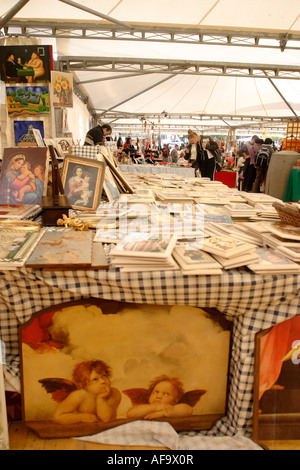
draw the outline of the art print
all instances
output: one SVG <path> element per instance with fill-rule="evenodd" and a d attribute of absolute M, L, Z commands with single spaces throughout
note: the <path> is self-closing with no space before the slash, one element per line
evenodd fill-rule
<path fill-rule="evenodd" d="M 53 60 L 52 45 L 9 45 L 0 47 L 0 55 L 1 69 L 0 71 L 1 79 L 7 83 L 9 83 L 13 81 L 19 83 L 35 83 L 38 81 L 50 81 L 50 72 L 53 68 Z"/>
<path fill-rule="evenodd" d="M 38 129 L 40 132 L 42 138 L 44 138 L 44 125 L 43 121 L 34 121 L 30 120 L 22 121 L 14 121 L 14 125 L 15 145 L 19 147 L 30 146 L 36 146 L 37 144 L 34 134 L 33 129 Z"/>
<path fill-rule="evenodd" d="M 136 304 L 96 299 L 88 299 L 54 306 L 37 313 L 30 321 L 20 327 L 20 337 L 23 413 L 24 423 L 43 437 L 55 437 L 88 435 L 135 420 L 166 420 L 177 430 L 196 430 L 207 429 L 226 413 L 228 364 L 229 360 L 230 331 L 229 324 L 215 311 L 205 311 L 195 307 Z M 157 331 L 164 331 L 163 336 Z"/>
<path fill-rule="evenodd" d="M 73 208 L 81 210 L 96 210 L 97 207 L 101 198 L 105 171 L 105 163 L 94 160 L 77 157 L 67 156 L 64 161 L 62 176 L 62 182 L 64 189 L 64 193 L 68 198 Z"/>
<path fill-rule="evenodd" d="M 48 169 L 48 155 L 46 147 L 33 147 L 31 148 L 5 148 L 3 156 L 1 177 L 0 182 L 0 204 L 42 204 L 42 197 L 47 193 Z"/>
<path fill-rule="evenodd" d="M 6 90 L 8 113 L 9 117 L 12 117 L 28 115 L 32 116 L 39 115 L 47 115 L 50 113 L 49 90 L 47 85 L 34 85 L 30 86 L 24 85 L 18 85 L 12 86 L 6 86 Z"/>
<path fill-rule="evenodd" d="M 300 403 L 300 315 L 298 315 L 256 334 L 255 363 L 255 375 L 253 413 L 253 437 L 255 441 L 300 439 L 300 425 L 299 421 Z"/>
<path fill-rule="evenodd" d="M 54 107 L 73 107 L 73 74 L 69 73 L 53 71 L 51 73 L 51 81 L 52 103 Z"/>

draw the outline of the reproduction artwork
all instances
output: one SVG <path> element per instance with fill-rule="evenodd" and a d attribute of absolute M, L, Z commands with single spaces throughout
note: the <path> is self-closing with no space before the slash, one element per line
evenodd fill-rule
<path fill-rule="evenodd" d="M 37 146 L 37 144 L 33 130 L 33 129 L 37 129 L 40 133 L 42 138 L 44 138 L 44 121 L 35 121 L 29 120 L 23 121 L 17 120 L 19 121 L 14 121 L 14 125 L 15 145 L 19 147 L 33 146 Z"/>
<path fill-rule="evenodd" d="M 52 103 L 54 107 L 73 107 L 73 76 L 71 73 L 52 71 L 51 74 L 52 96 Z"/>
<path fill-rule="evenodd" d="M 42 197 L 47 193 L 48 171 L 48 155 L 46 147 L 33 147 L 29 148 L 5 148 L 3 153 L 2 168 L 0 182 L 0 204 L 42 204 Z"/>
<path fill-rule="evenodd" d="M 300 424 L 299 420 L 300 406 L 300 315 L 294 317 L 256 334 L 255 367 L 254 401 L 253 406 L 253 437 L 255 441 L 274 440 L 295 440 L 300 438 Z"/>
<path fill-rule="evenodd" d="M 231 332 L 230 324 L 216 311 L 178 305 L 156 305 L 138 304 L 97 299 L 86 299 L 54 306 L 38 312 L 26 323 L 20 326 L 21 376 L 23 407 L 23 419 L 26 425 L 41 437 L 65 437 L 90 435 L 135 420 L 161 420 L 169 422 L 177 431 L 210 429 L 216 421 L 226 413 L 227 393 L 227 380 Z"/>
<path fill-rule="evenodd" d="M 64 192 L 74 209 L 89 210 L 96 210 L 97 207 L 101 198 L 106 164 L 100 161 L 70 156 L 66 156 L 64 160 L 62 175 L 62 181 Z"/>
<path fill-rule="evenodd" d="M 53 60 L 52 45 L 9 45 L 0 47 L 0 55 L 1 69 L 0 71 L 1 79 L 7 83 L 14 81 L 20 83 L 34 83 L 37 81 L 50 81 L 50 70 L 53 70 Z"/>
<path fill-rule="evenodd" d="M 30 86 L 24 85 L 14 85 L 16 86 L 7 85 L 6 90 L 8 113 L 9 117 L 29 115 L 33 116 L 38 115 L 47 115 L 50 113 L 49 92 L 48 85 L 34 85 Z"/>

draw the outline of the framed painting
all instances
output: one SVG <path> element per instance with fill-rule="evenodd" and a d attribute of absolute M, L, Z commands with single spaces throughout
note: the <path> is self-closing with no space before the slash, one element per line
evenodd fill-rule
<path fill-rule="evenodd" d="M 2 168 L 0 180 L 0 204 L 36 204 L 41 205 L 43 196 L 47 194 L 48 174 L 48 152 L 46 147 L 32 147 L 28 148 L 5 148 L 3 153 Z"/>
<path fill-rule="evenodd" d="M 103 189 L 106 196 L 109 202 L 112 202 L 119 198 L 120 194 L 120 189 L 109 167 L 105 164 L 106 165 L 104 178 Z"/>
<path fill-rule="evenodd" d="M 300 406 L 300 315 L 292 318 L 256 334 L 255 363 L 255 375 L 253 409 L 253 437 L 255 441 L 278 440 L 295 440 L 300 439 L 300 422 L 299 418 Z"/>
<path fill-rule="evenodd" d="M 18 83 L 34 83 L 38 81 L 50 81 L 50 70 L 53 70 L 53 53 L 51 45 L 9 45 L 0 47 L 0 57 L 1 67 L 0 71 L 1 79 L 7 83 L 14 81 Z"/>
<path fill-rule="evenodd" d="M 73 107 L 73 77 L 72 73 L 61 72 L 55 71 L 51 71 L 51 87 L 52 103 L 54 107 Z"/>
<path fill-rule="evenodd" d="M 177 431 L 210 429 L 217 420 L 226 414 L 227 394 L 227 382 L 231 333 L 231 323 L 226 321 L 216 310 L 209 310 L 179 305 L 157 305 L 137 304 L 97 299 L 86 299 L 54 306 L 33 314 L 30 321 L 20 326 L 21 375 L 23 419 L 27 426 L 43 437 L 65 437 L 89 435 L 135 420 L 168 421 Z"/>
<path fill-rule="evenodd" d="M 28 115 L 32 116 L 41 115 L 46 115 L 50 114 L 49 92 L 48 85 L 34 85 L 30 86 L 24 85 L 6 85 L 6 90 L 8 113 L 9 117 L 12 117 Z"/>
<path fill-rule="evenodd" d="M 85 210 L 96 210 L 102 193 L 105 170 L 105 163 L 95 160 L 72 156 L 66 156 L 64 160 L 62 175 L 62 182 L 64 190 L 64 194 L 68 197 L 70 203 L 74 209 Z"/>
<path fill-rule="evenodd" d="M 36 121 L 29 120 L 23 121 L 18 120 L 14 121 L 14 125 L 15 145 L 19 147 L 36 146 L 37 144 L 34 134 L 33 129 L 38 129 L 43 139 L 44 137 L 44 125 L 43 121 L 39 120 L 40 121 L 34 120 Z"/>

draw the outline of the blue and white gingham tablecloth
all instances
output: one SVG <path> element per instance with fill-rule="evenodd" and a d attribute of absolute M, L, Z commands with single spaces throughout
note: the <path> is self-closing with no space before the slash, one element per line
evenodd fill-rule
<path fill-rule="evenodd" d="M 237 433 L 245 436 L 252 435 L 252 401 L 253 397 L 255 334 L 260 331 L 294 316 L 300 313 L 300 275 L 257 275 L 244 268 L 240 268 L 224 272 L 221 276 L 205 276 L 195 275 L 183 276 L 180 271 L 143 272 L 123 273 L 116 269 L 93 271 L 47 271 L 22 268 L 20 270 L 0 272 L 0 325 L 1 337 L 6 349 L 6 362 L 5 367 L 7 380 L 19 379 L 19 358 L 18 325 L 30 319 L 33 313 L 60 303 L 92 297 L 127 302 L 174 305 L 187 305 L 197 307 L 218 309 L 226 319 L 233 322 L 232 354 L 229 377 L 230 384 L 227 415 L 216 423 L 210 433 L 233 436 Z"/>

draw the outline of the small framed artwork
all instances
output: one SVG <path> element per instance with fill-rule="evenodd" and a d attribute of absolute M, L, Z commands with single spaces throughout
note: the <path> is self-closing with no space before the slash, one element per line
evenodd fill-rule
<path fill-rule="evenodd" d="M 14 125 L 15 145 L 19 147 L 33 146 L 37 145 L 35 137 L 32 129 L 38 129 L 43 139 L 44 137 L 44 125 L 43 121 L 21 120 L 23 121 L 17 120 L 19 121 L 14 121 Z"/>
<path fill-rule="evenodd" d="M 105 173 L 103 187 L 104 192 L 109 202 L 112 202 L 119 198 L 120 194 L 120 190 L 118 185 L 109 167 L 106 164 Z"/>
<path fill-rule="evenodd" d="M 100 161 L 72 156 L 66 156 L 64 160 L 62 175 L 62 184 L 64 189 L 64 193 L 68 198 L 73 208 L 80 210 L 96 210 L 102 193 L 105 171 L 105 163 Z"/>
<path fill-rule="evenodd" d="M 256 334 L 255 357 L 255 375 L 253 405 L 253 438 L 256 442 L 280 440 L 300 440 L 300 314 L 294 317 Z"/>
<path fill-rule="evenodd" d="M 0 183 L 0 204 L 42 204 L 42 197 L 47 194 L 48 174 L 48 166 L 49 160 L 47 147 L 27 147 L 23 148 L 5 148 L 3 154 L 2 169 Z"/>
<path fill-rule="evenodd" d="M 44 147 L 45 145 L 43 138 L 39 129 L 33 128 L 32 130 L 38 147 Z"/>
<path fill-rule="evenodd" d="M 109 167 L 114 177 L 119 184 L 123 189 L 123 192 L 127 192 L 133 194 L 134 192 L 133 188 L 131 186 L 125 177 L 119 169 L 111 160 L 106 154 L 101 153 L 105 161 Z"/>
<path fill-rule="evenodd" d="M 52 93 L 52 102 L 54 107 L 73 107 L 73 77 L 72 73 L 59 72 L 55 71 L 51 71 L 51 83 L 52 87 L 51 91 Z"/>
<path fill-rule="evenodd" d="M 135 420 L 165 421 L 170 423 L 176 431 L 193 431 L 210 429 L 216 421 L 226 415 L 227 405 L 228 371 L 230 357 L 231 325 L 216 309 L 203 309 L 180 305 L 150 305 L 89 298 L 52 306 L 34 314 L 28 322 L 19 327 L 21 360 L 22 410 L 24 423 L 42 438 L 84 436 L 94 434 Z"/>

